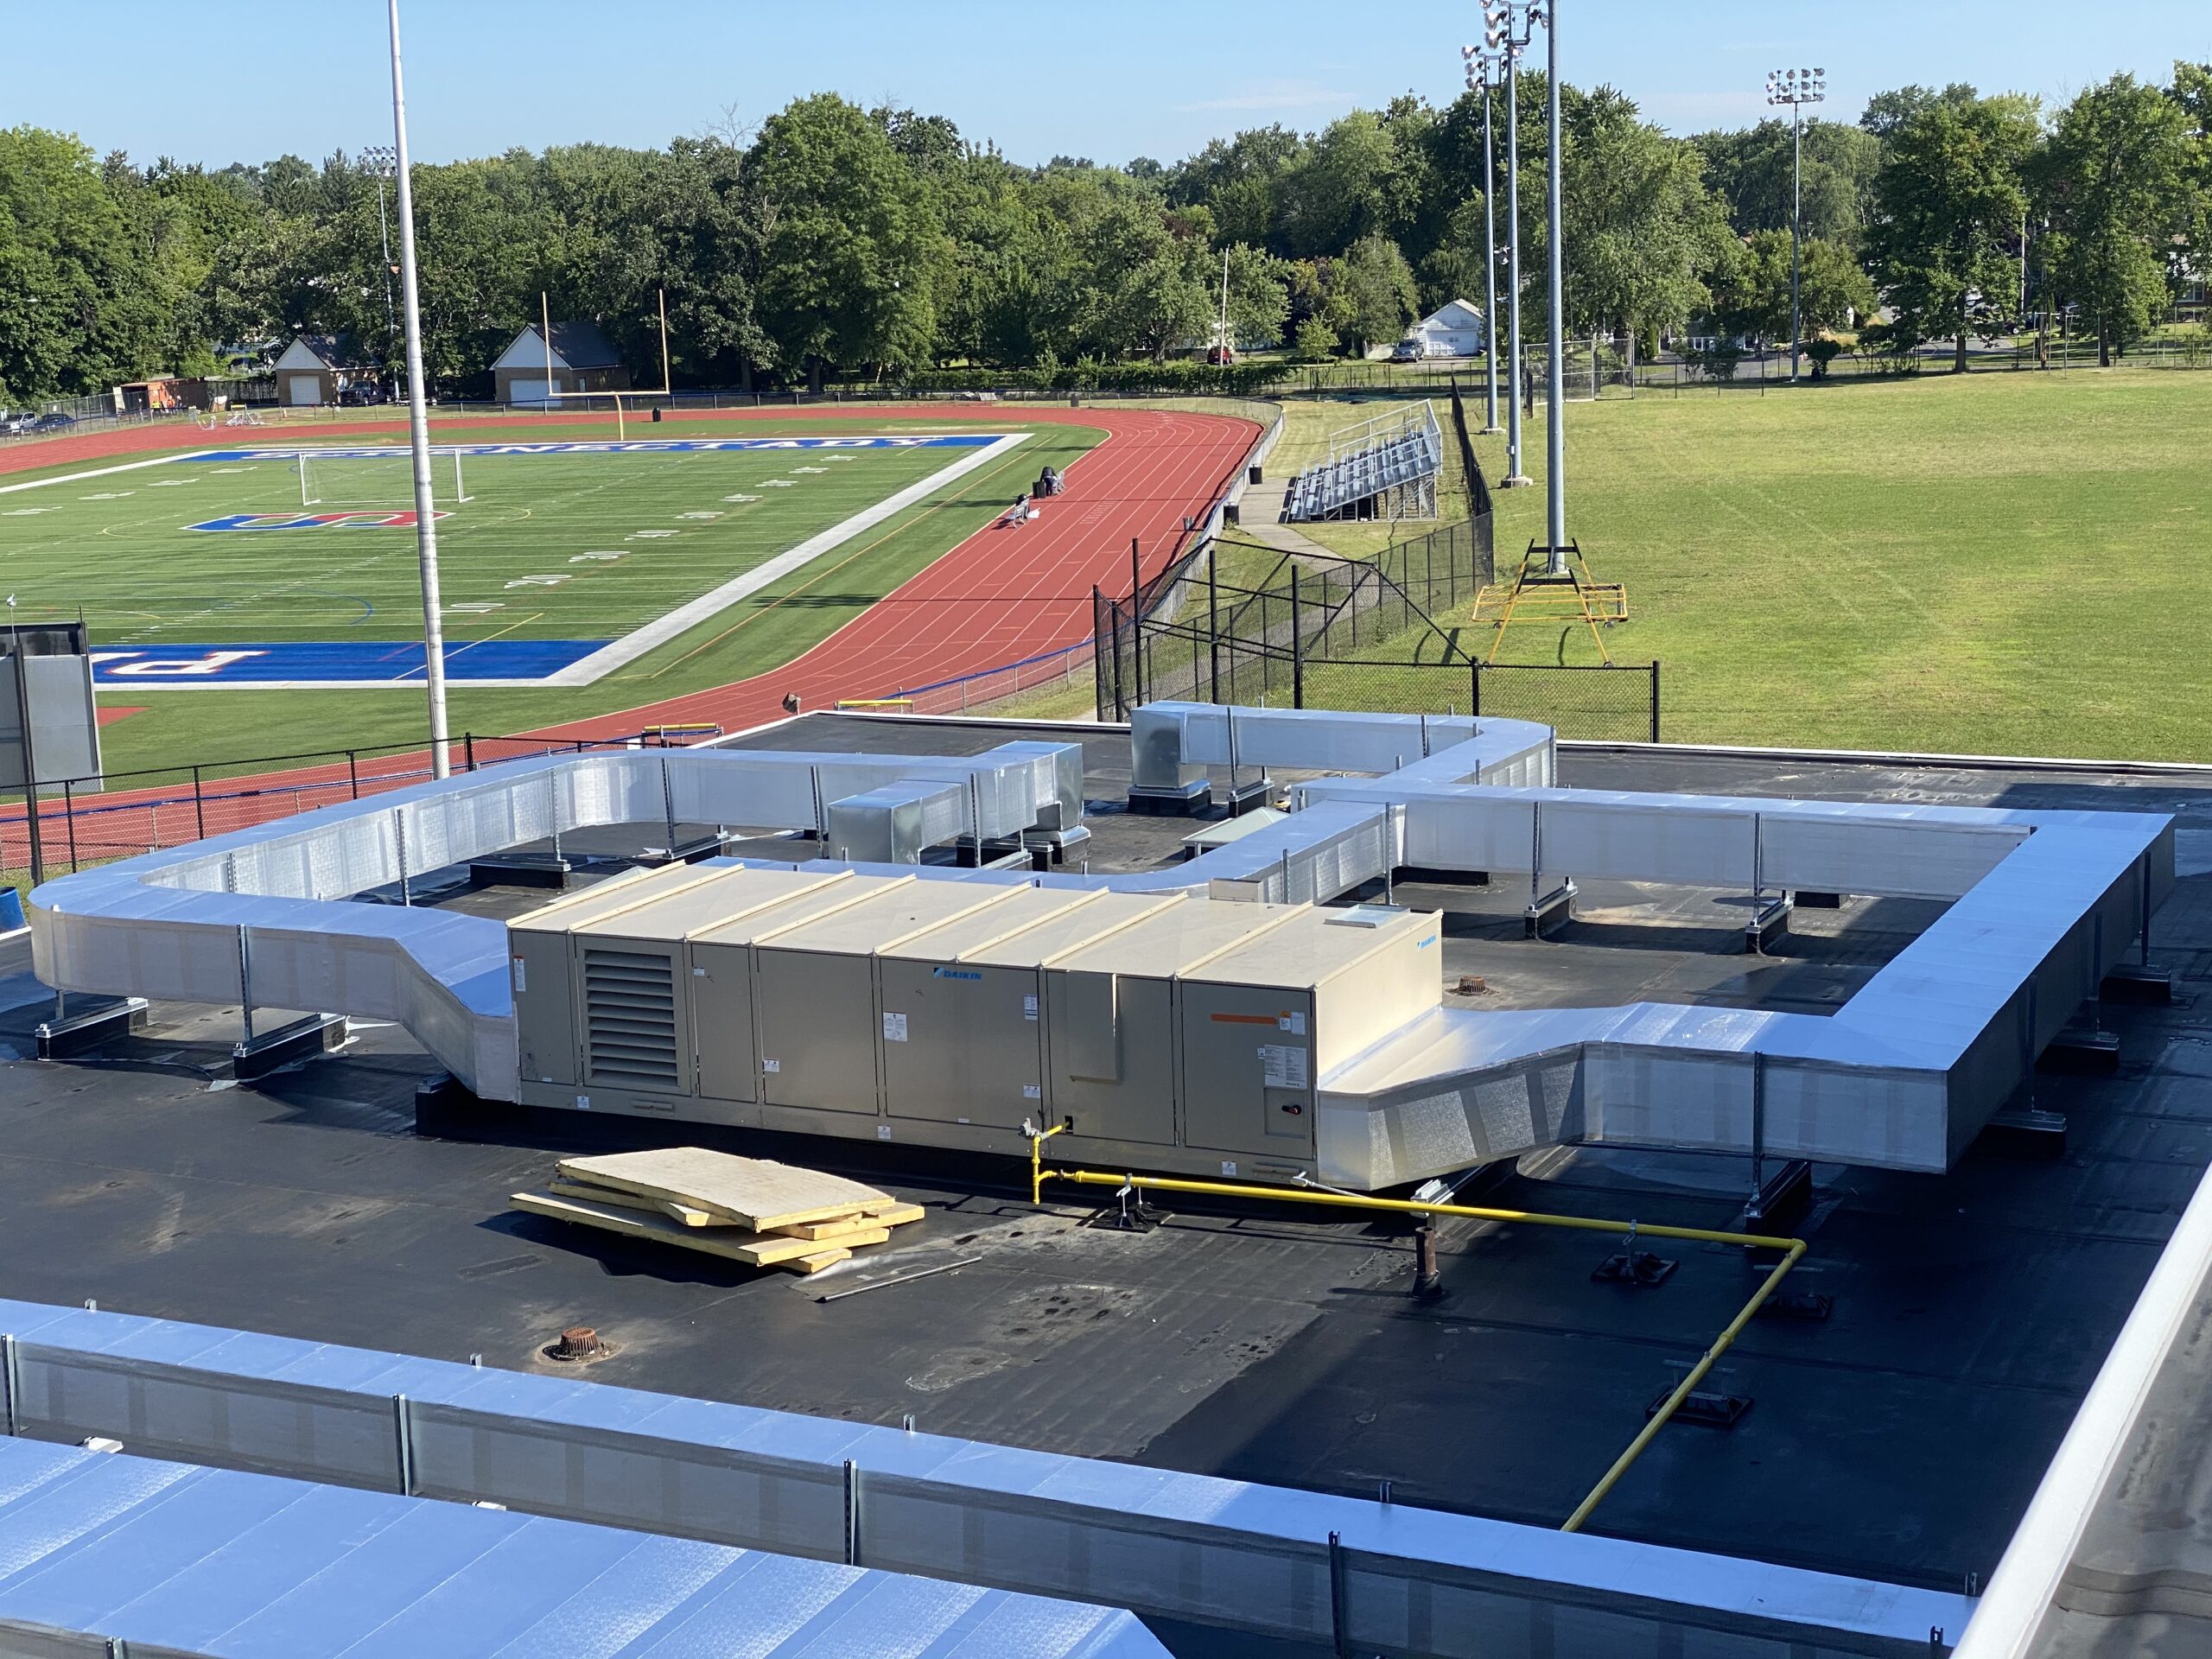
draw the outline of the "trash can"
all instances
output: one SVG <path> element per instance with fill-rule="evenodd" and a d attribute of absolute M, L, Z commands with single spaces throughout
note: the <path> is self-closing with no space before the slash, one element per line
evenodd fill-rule
<path fill-rule="evenodd" d="M 1249 486 L 1259 486 L 1263 480 L 1262 474 L 1263 469 L 1261 464 L 1253 464 L 1248 467 L 1247 482 Z"/>
<path fill-rule="evenodd" d="M 652 422 L 657 423 L 662 422 L 664 411 L 661 406 L 653 406 L 651 411 L 651 418 Z"/>
<path fill-rule="evenodd" d="M 27 925 L 19 891 L 11 885 L 0 887 L 0 935 L 13 931 Z"/>

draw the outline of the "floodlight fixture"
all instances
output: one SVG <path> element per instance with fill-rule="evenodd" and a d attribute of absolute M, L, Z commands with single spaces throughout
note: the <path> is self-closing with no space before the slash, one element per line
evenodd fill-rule
<path fill-rule="evenodd" d="M 1768 74 L 1766 100 L 1770 105 L 1792 108 L 1793 153 L 1790 382 L 1796 383 L 1800 368 L 1802 326 L 1801 283 L 1802 107 L 1826 100 L 1825 68 L 1800 67 L 1770 71 Z"/>

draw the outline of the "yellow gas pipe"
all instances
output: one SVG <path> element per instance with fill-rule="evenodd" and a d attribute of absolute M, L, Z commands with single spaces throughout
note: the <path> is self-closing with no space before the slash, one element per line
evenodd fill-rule
<path fill-rule="evenodd" d="M 1046 1166 L 1042 1158 L 1043 1142 L 1070 1127 L 1065 1123 L 1031 1135 L 1033 1204 L 1041 1204 L 1042 1185 L 1047 1179 L 1090 1185 L 1309 1204 L 1334 1208 L 1465 1218 L 1618 1235 L 1625 1225 L 1615 1220 L 1451 1204 L 1394 1199 L 1300 1187 L 1281 1187 L 1166 1177 L 1116 1174 Z M 1659 1224 L 1624 1224 L 1636 1236 L 1779 1251 L 1783 1258 L 1564 1523 L 1562 1531 L 1577 1532 L 1732 1343 L 1807 1250 L 1804 1240 Z"/>

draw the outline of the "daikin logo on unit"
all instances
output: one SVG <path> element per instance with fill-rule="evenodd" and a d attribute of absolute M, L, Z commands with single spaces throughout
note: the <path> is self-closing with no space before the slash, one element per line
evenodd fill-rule
<path fill-rule="evenodd" d="M 413 529 L 419 523 L 415 511 L 356 510 L 327 512 L 234 513 L 185 527 L 190 531 L 207 532 L 350 528 Z M 433 512 L 433 519 L 449 517 L 446 512 Z"/>

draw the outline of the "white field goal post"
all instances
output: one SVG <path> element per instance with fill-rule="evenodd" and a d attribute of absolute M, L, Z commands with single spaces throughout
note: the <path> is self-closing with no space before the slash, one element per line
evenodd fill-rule
<path fill-rule="evenodd" d="M 302 508 L 327 505 L 346 508 L 404 510 L 414 506 L 412 455 L 404 448 L 374 457 L 304 448 L 294 453 Z M 458 505 L 475 499 L 467 490 L 461 449 L 457 447 L 444 454 L 434 451 L 431 457 L 432 499 Z M 449 480 L 445 463 L 450 461 Z"/>

